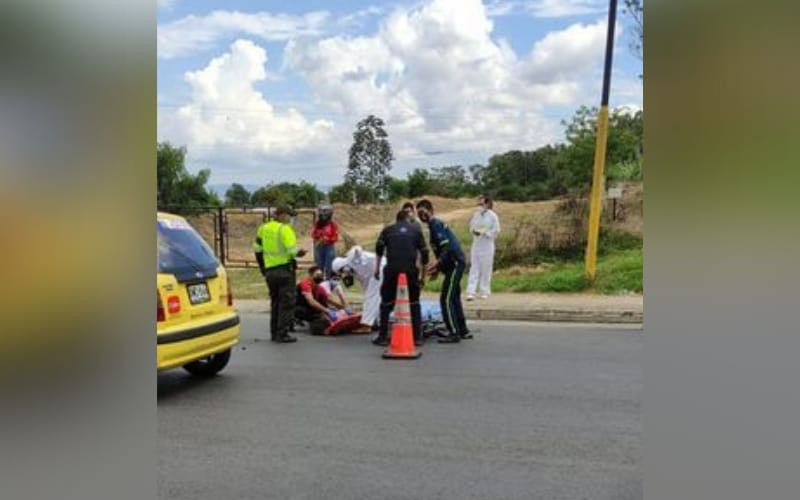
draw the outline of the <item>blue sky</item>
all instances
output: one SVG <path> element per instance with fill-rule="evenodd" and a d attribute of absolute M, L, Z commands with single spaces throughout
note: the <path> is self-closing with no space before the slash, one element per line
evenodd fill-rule
<path fill-rule="evenodd" d="M 370 112 L 384 118 L 395 152 L 393 175 L 402 176 L 415 167 L 431 168 L 445 165 L 485 163 L 490 155 L 512 149 L 531 149 L 564 139 L 560 121 L 569 117 L 579 105 L 596 105 L 599 100 L 607 0 L 442 0 L 404 1 L 350 0 L 346 2 L 298 0 L 292 2 L 252 1 L 158 0 L 158 138 L 188 147 L 188 169 L 211 168 L 213 184 L 236 182 L 247 184 L 306 180 L 326 186 L 342 181 L 354 124 Z M 642 108 L 642 62 L 631 55 L 629 19 L 620 9 L 610 105 Z"/>

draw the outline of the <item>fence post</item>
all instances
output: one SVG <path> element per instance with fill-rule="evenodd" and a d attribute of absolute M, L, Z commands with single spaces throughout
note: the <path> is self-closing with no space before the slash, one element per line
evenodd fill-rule
<path fill-rule="evenodd" d="M 219 251 L 220 261 L 224 267 L 226 264 L 226 258 L 225 245 L 227 230 L 224 218 L 224 207 L 218 207 L 218 211 L 217 215 L 219 222 L 220 233 L 219 246 Z"/>

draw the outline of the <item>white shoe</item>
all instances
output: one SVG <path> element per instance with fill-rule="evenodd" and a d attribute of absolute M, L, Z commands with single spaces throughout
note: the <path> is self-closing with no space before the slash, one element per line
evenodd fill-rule
<path fill-rule="evenodd" d="M 473 301 L 475 298 L 475 296 L 471 294 L 468 294 L 466 298 L 467 301 Z"/>
<path fill-rule="evenodd" d="M 481 296 L 480 294 L 480 299 L 488 299 L 489 296 L 486 294 L 482 294 Z"/>

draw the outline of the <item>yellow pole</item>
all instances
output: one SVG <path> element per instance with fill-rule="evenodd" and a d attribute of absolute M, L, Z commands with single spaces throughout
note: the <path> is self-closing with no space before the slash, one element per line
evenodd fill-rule
<path fill-rule="evenodd" d="M 597 133 L 590 204 L 589 224 L 585 262 L 585 271 L 588 281 L 593 282 L 596 276 L 597 252 L 605 179 L 604 173 L 607 143 L 609 114 L 608 110 L 613 53 L 614 38 L 617 6 L 617 0 L 610 0 L 608 16 L 606 50 L 604 68 L 601 104 L 597 121 Z"/>
<path fill-rule="evenodd" d="M 590 281 L 594 281 L 596 274 L 597 251 L 605 178 L 604 174 L 608 128 L 608 106 L 602 106 L 598 114 L 597 125 L 597 134 L 593 174 L 592 188 L 590 202 L 589 228 L 585 264 L 586 276 Z"/>

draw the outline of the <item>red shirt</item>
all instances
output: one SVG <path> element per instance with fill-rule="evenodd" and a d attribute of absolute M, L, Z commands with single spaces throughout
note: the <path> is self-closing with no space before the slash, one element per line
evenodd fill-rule
<path fill-rule="evenodd" d="M 312 278 L 308 277 L 301 281 L 298 285 L 301 293 L 311 293 L 312 297 L 318 302 L 323 305 L 327 307 L 328 294 L 326 290 L 322 287 L 315 283 Z"/>
<path fill-rule="evenodd" d="M 339 237 L 338 230 L 338 226 L 333 220 L 321 227 L 319 227 L 315 224 L 312 229 L 312 237 L 315 241 L 321 239 L 324 245 L 332 245 L 338 242 Z"/>

